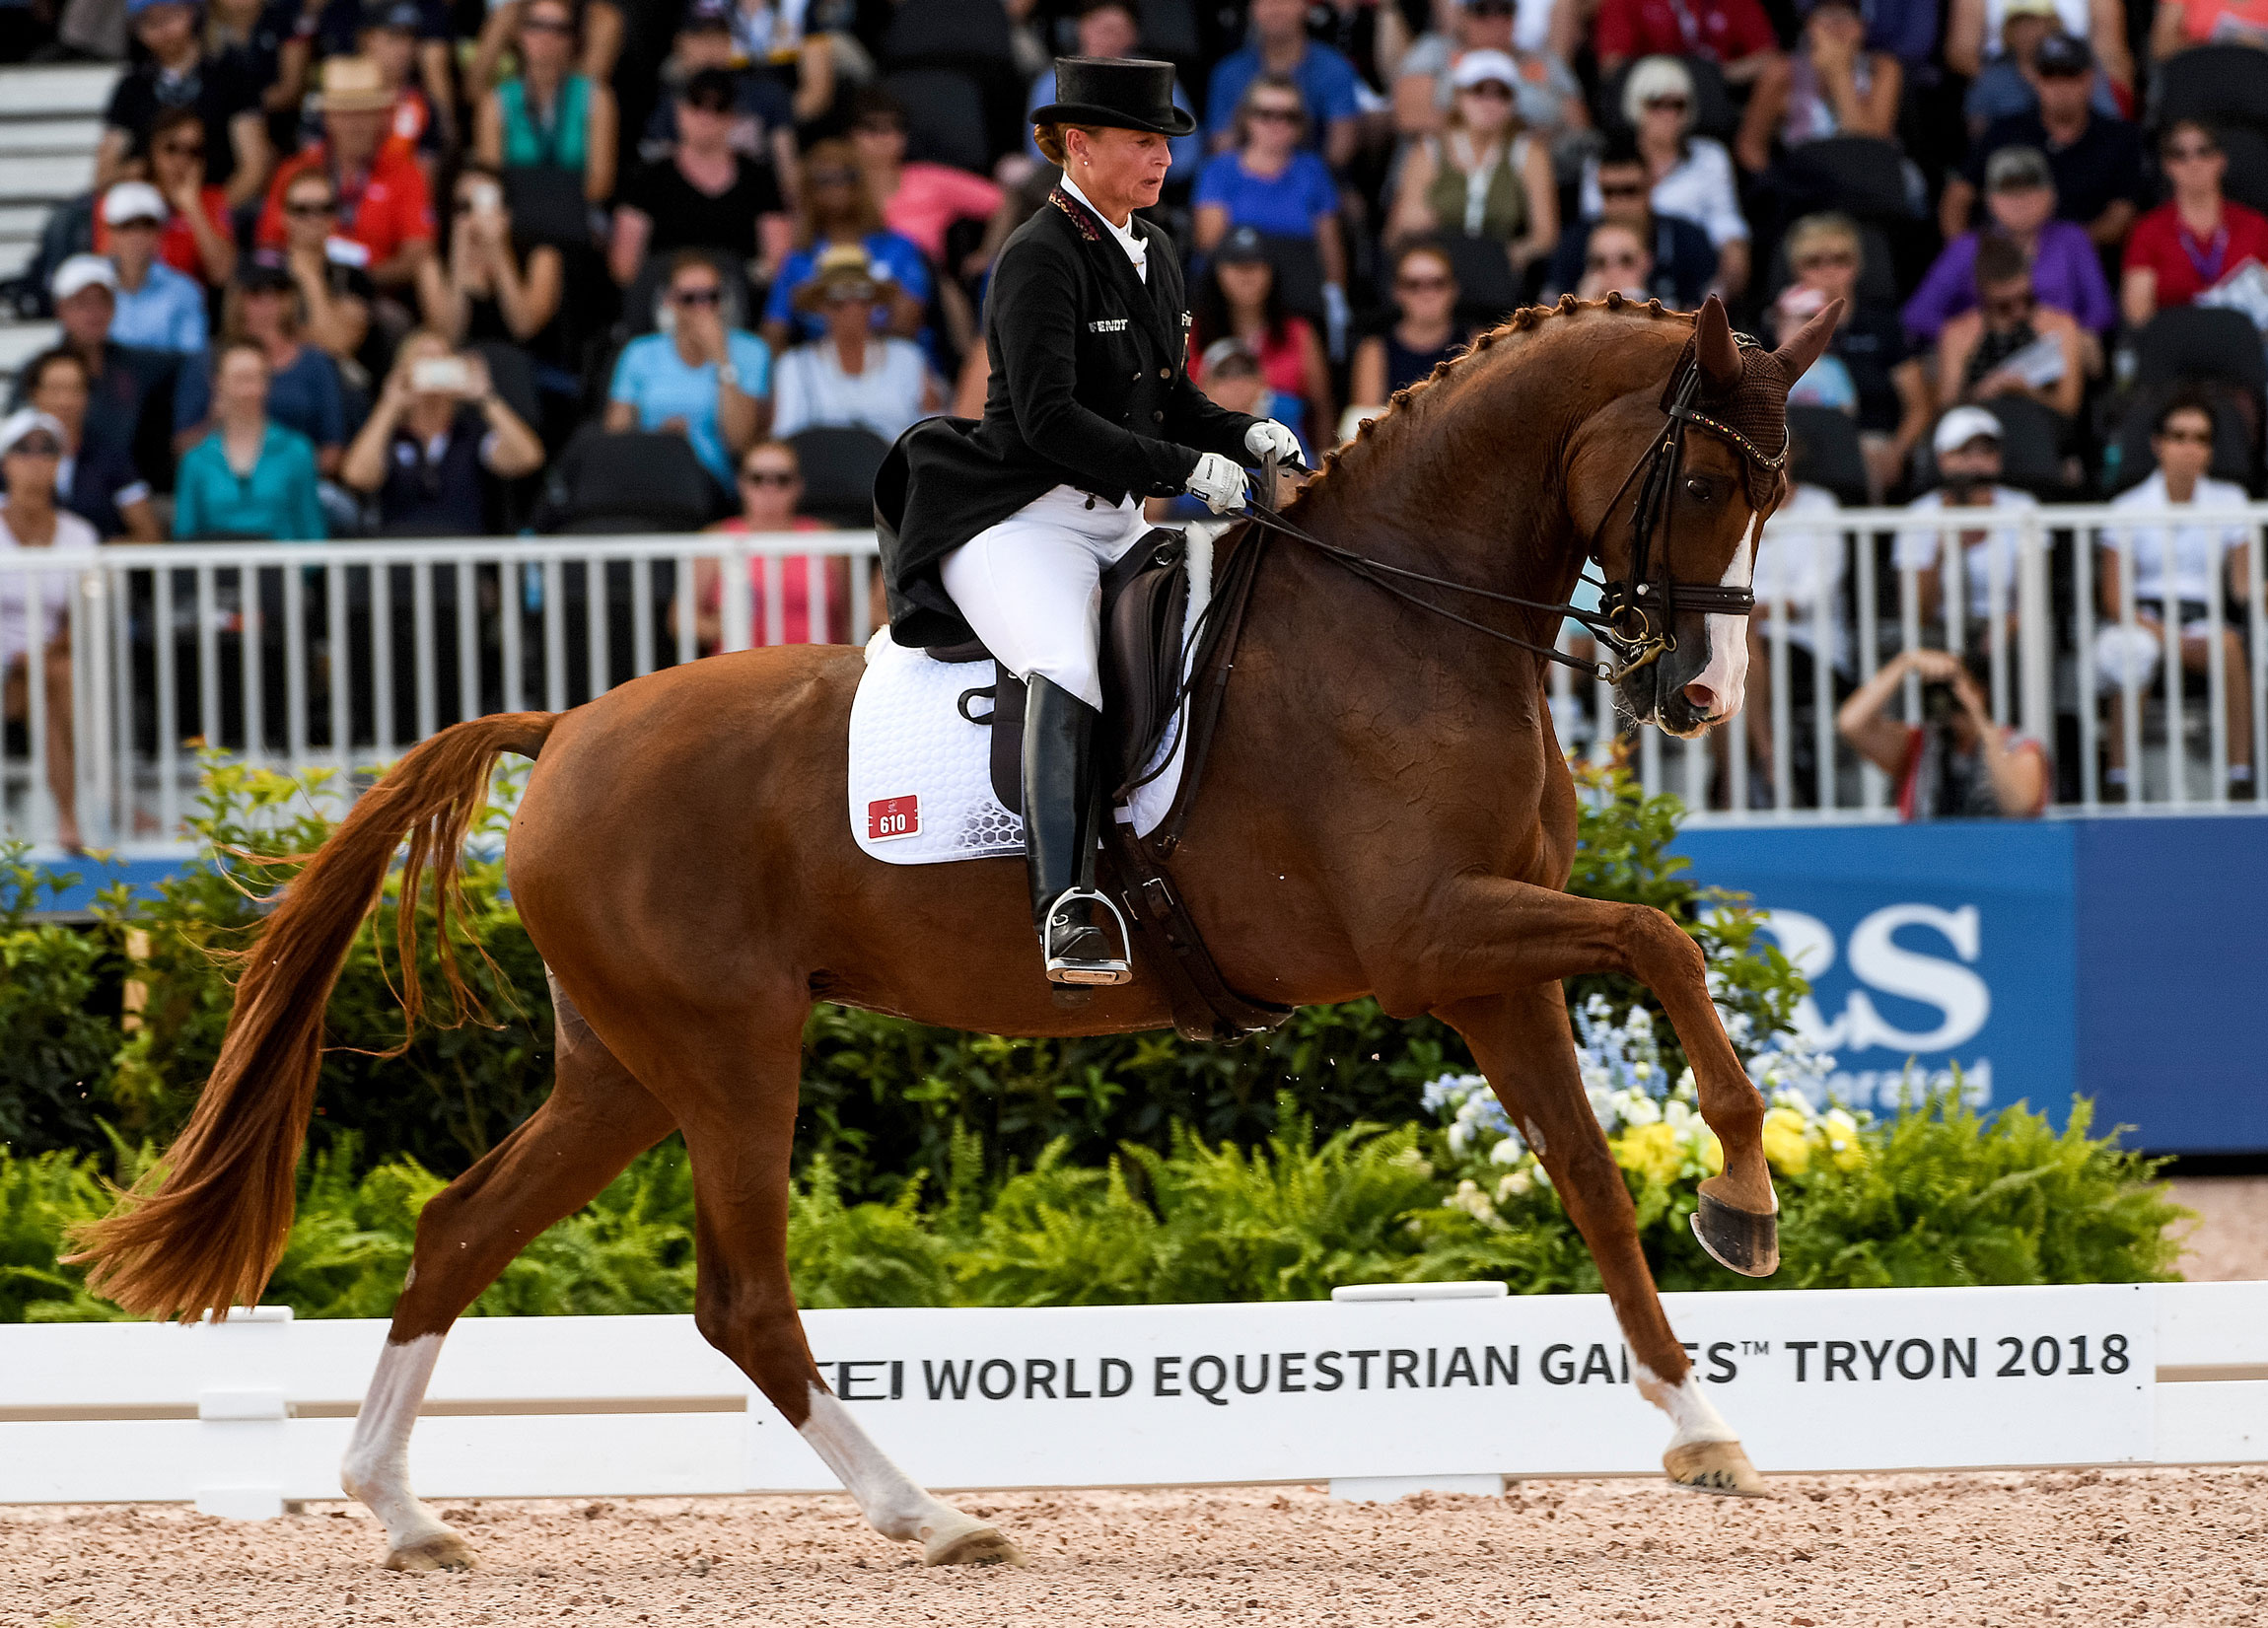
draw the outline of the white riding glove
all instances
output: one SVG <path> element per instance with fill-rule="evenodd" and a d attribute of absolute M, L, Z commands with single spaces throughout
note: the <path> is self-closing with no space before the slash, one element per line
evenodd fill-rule
<path fill-rule="evenodd" d="M 1304 463 L 1301 445 L 1296 435 L 1281 423 L 1270 419 L 1254 424 L 1245 435 L 1245 447 L 1254 458 L 1265 458 L 1272 453 L 1283 465 Z"/>
<path fill-rule="evenodd" d="M 1214 514 L 1228 514 L 1244 507 L 1247 480 L 1246 473 L 1241 466 L 1223 455 L 1208 453 L 1202 455 L 1185 484 L 1186 491 L 1204 502 Z M 1252 434 L 1267 426 L 1257 426 Z"/>

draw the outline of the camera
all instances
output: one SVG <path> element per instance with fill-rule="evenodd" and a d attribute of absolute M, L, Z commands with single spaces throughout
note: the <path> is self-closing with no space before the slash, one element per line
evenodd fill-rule
<path fill-rule="evenodd" d="M 465 362 L 459 357 L 426 357 L 416 361 L 411 365 L 410 382 L 413 390 L 448 393 L 461 395 L 468 392 L 470 385 L 470 372 Z"/>

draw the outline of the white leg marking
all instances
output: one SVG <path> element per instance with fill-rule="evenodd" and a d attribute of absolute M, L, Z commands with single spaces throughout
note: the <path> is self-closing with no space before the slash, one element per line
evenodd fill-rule
<path fill-rule="evenodd" d="M 868 1437 L 838 1398 L 815 1382 L 810 1391 L 810 1415 L 799 1432 L 845 1486 L 873 1527 L 886 1537 L 921 1542 L 930 1554 L 984 1524 L 931 1496 L 902 1472 Z"/>
<path fill-rule="evenodd" d="M 417 1500 L 410 1487 L 406 1447 L 444 1337 L 438 1333 L 385 1346 L 340 1469 L 343 1490 L 372 1510 L 386 1526 L 390 1551 L 399 1551 L 437 1536 L 455 1539 L 455 1534 Z"/>
<path fill-rule="evenodd" d="M 1701 1389 L 1697 1379 L 1690 1372 L 1682 1382 L 1672 1387 L 1642 1363 L 1635 1365 L 1636 1384 L 1642 1395 L 1668 1414 L 1676 1428 L 1670 1449 L 1706 1442 L 1735 1442 L 1738 1440 Z"/>

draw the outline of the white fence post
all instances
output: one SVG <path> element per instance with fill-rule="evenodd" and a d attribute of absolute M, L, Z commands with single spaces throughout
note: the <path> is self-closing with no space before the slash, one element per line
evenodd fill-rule
<path fill-rule="evenodd" d="M 292 1413 L 287 1394 L 286 1345 L 293 1331 L 293 1313 L 288 1306 L 231 1309 L 225 1319 L 208 1322 L 203 1332 L 215 1345 L 213 1367 L 225 1372 L 225 1383 L 208 1383 L 197 1394 L 197 1458 L 203 1478 L 194 1490 L 194 1505 L 200 1513 L 242 1520 L 270 1520 L 285 1513 L 286 1424 Z"/>

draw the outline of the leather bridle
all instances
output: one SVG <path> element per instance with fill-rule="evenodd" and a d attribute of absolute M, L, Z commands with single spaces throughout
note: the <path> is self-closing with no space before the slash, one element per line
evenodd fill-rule
<path fill-rule="evenodd" d="M 1631 512 L 1631 554 L 1629 576 L 1605 581 L 1584 577 L 1602 591 L 1598 608 L 1534 600 L 1395 566 L 1323 541 L 1294 525 L 1256 494 L 1247 497 L 1246 516 L 1257 528 L 1289 537 L 1408 604 L 1613 684 L 1676 649 L 1673 619 L 1680 609 L 1740 616 L 1752 614 L 1754 599 L 1751 588 L 1678 581 L 1669 572 L 1669 524 L 1688 427 L 1698 427 L 1732 443 L 1748 461 L 1777 477 L 1787 454 L 1767 455 L 1743 434 L 1695 408 L 1703 376 L 1695 356 L 1686 354 L 1666 392 L 1666 423 L 1661 437 L 1642 453 L 1618 487 L 1587 548 L 1588 559 L 1603 568 L 1601 534 L 1624 494 L 1639 481 L 1638 495 Z M 1405 587 L 1413 585 L 1574 619 L 1610 642 L 1620 660 L 1589 662 L 1459 613 Z M 1265 461 L 1260 482 L 1273 492 L 1276 463 Z M 1752 337 L 1736 335 L 1741 348 L 1760 348 Z M 1659 562 L 1652 547 L 1657 530 L 1663 534 Z M 1217 596 L 1207 615 L 1228 596 Z"/>

